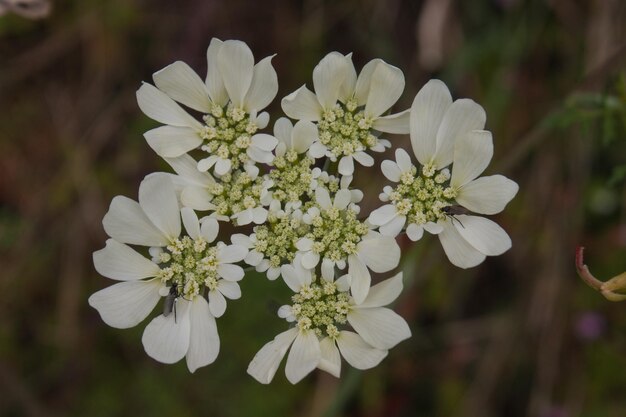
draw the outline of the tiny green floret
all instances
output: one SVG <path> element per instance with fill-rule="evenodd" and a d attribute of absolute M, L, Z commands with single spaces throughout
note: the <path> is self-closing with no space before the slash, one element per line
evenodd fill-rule
<path fill-rule="evenodd" d="M 321 209 L 320 214 L 312 219 L 313 230 L 306 236 L 314 241 L 312 250 L 323 258 L 327 258 L 336 262 L 341 260 L 345 260 L 348 256 L 357 252 L 357 246 L 369 230 L 367 225 L 357 219 L 357 212 L 349 208 L 341 210 L 334 207 L 327 209 Z"/>
<path fill-rule="evenodd" d="M 205 125 L 200 134 L 205 143 L 201 149 L 211 155 L 216 155 L 222 159 L 229 159 L 232 164 L 232 169 L 237 169 L 250 159 L 246 152 L 251 143 L 251 137 L 255 134 L 258 129 L 257 125 L 250 120 L 250 116 L 244 111 L 235 107 L 231 104 L 223 107 L 213 103 L 210 113 L 203 116 Z"/>
<path fill-rule="evenodd" d="M 376 146 L 378 142 L 378 138 L 371 133 L 372 129 L 373 120 L 365 115 L 363 106 L 358 106 L 356 99 L 350 99 L 343 103 L 339 102 L 331 109 L 324 111 L 318 125 L 320 142 L 328 148 L 332 155 L 336 158 L 351 155 L 359 151 L 363 151 L 369 148 Z"/>
<path fill-rule="evenodd" d="M 407 216 L 408 222 L 419 225 L 444 219 L 446 215 L 441 209 L 454 204 L 454 200 L 457 192 L 449 185 L 450 173 L 448 169 L 437 171 L 432 164 L 424 165 L 418 175 L 418 168 L 412 167 L 411 171 L 402 173 L 398 184 L 389 195 L 389 199 L 395 206 L 399 214 Z"/>
<path fill-rule="evenodd" d="M 311 182 L 313 178 L 312 167 L 314 163 L 314 159 L 304 155 L 300 155 L 294 150 L 289 150 L 282 156 L 276 157 L 273 162 L 274 167 L 269 175 L 274 184 L 272 190 L 274 199 L 280 202 L 297 202 L 302 200 L 301 197 L 307 193 L 309 199 L 312 198 Z"/>
<path fill-rule="evenodd" d="M 219 277 L 217 271 L 218 266 L 217 247 L 211 246 L 201 237 L 194 239 L 187 236 L 174 240 L 161 253 L 156 256 L 156 262 L 162 269 L 157 275 L 163 284 L 176 287 L 180 295 L 189 300 L 201 293 L 205 287 L 211 290 L 216 289 Z"/>
<path fill-rule="evenodd" d="M 298 293 L 292 296 L 292 304 L 291 309 L 300 330 L 313 330 L 318 337 L 322 337 L 327 336 L 333 339 L 339 336 L 339 328 L 347 323 L 347 316 L 350 310 L 349 295 L 345 292 L 339 291 L 335 282 L 322 281 L 303 286 Z"/>
<path fill-rule="evenodd" d="M 268 222 L 264 225 L 255 227 L 256 240 L 255 249 L 258 252 L 263 254 L 265 258 L 269 260 L 271 267 L 277 268 L 281 266 L 292 262 L 298 250 L 295 245 L 297 241 L 308 233 L 310 226 L 298 219 L 290 216 L 283 216 L 279 218 L 269 215 Z"/>
<path fill-rule="evenodd" d="M 229 216 L 236 214 L 246 209 L 256 207 L 262 205 L 260 200 L 263 190 L 263 180 L 260 176 L 254 179 L 245 171 L 235 171 L 222 176 L 214 184 L 210 185 L 208 190 L 212 198 L 211 203 L 217 206 L 215 210 L 219 215 Z"/>

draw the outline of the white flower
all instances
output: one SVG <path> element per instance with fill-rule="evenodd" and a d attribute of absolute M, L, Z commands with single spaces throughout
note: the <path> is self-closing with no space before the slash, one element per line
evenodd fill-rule
<path fill-rule="evenodd" d="M 211 244 L 217 236 L 218 226 L 216 219 L 206 218 L 200 223 L 194 211 L 188 208 L 179 209 L 173 184 L 167 176 L 152 174 L 142 181 L 139 190 L 139 203 L 122 196 L 115 197 L 102 223 L 110 238 L 104 248 L 93 254 L 95 269 L 104 276 L 115 280 L 124 281 L 94 293 L 89 299 L 89 304 L 97 310 L 106 324 L 118 328 L 128 328 L 137 325 L 148 316 L 162 296 L 173 294 L 175 298 L 174 314 L 159 315 L 147 325 L 142 339 L 146 352 L 155 359 L 164 363 L 174 363 L 186 356 L 188 368 L 191 372 L 214 361 L 219 351 L 219 338 L 214 317 L 221 316 L 225 307 L 223 295 L 236 300 L 240 294 L 237 282 L 243 277 L 243 268 L 233 264 L 240 261 L 247 255 L 247 249 L 236 245 Z M 146 259 L 129 245 L 149 246 L 152 260 Z M 187 235 L 181 236 L 181 214 Z M 203 287 L 209 291 L 209 303 L 203 296 Z"/>
<path fill-rule="evenodd" d="M 393 237 L 383 236 L 376 232 L 370 230 L 367 224 L 362 222 L 357 219 L 358 212 L 351 208 L 350 204 L 352 196 L 350 190 L 342 189 L 337 192 L 332 200 L 326 188 L 316 188 L 316 201 L 317 205 L 309 209 L 303 217 L 303 221 L 312 226 L 311 232 L 305 237 L 299 240 L 296 245 L 302 255 L 301 264 L 306 269 L 314 269 L 322 260 L 321 269 L 322 274 L 325 279 L 332 279 L 335 274 L 335 268 L 344 269 L 347 262 L 349 268 L 348 272 L 351 278 L 351 292 L 357 303 L 363 302 L 370 288 L 371 278 L 369 269 L 378 273 L 387 272 L 398 266 L 400 258 L 400 248 Z"/>
<path fill-rule="evenodd" d="M 292 304 L 281 307 L 278 314 L 289 322 L 295 322 L 296 326 L 280 334 L 257 353 L 249 365 L 247 372 L 261 383 L 267 384 L 271 382 L 284 356 L 291 347 L 287 360 L 285 371 L 288 380 L 294 385 L 317 367 L 339 378 L 341 370 L 341 355 L 352 366 L 358 369 L 371 369 L 386 357 L 389 349 L 412 335 L 405 320 L 390 309 L 383 307 L 396 299 L 402 290 L 402 273 L 372 287 L 368 296 L 360 305 L 347 295 L 349 277 L 345 276 L 335 282 L 325 279 L 314 281 L 310 271 L 284 266 L 283 277 L 295 294 L 292 298 Z"/>
<path fill-rule="evenodd" d="M 421 239 L 424 230 L 438 235 L 447 256 L 454 265 L 464 268 L 476 266 L 488 256 L 500 255 L 511 247 L 511 240 L 503 229 L 491 220 L 470 214 L 474 213 L 490 215 L 501 212 L 518 191 L 518 185 L 506 177 L 499 175 L 477 178 L 489 164 L 493 154 L 493 145 L 491 133 L 483 129 L 486 117 L 481 106 L 469 99 L 461 99 L 453 102 L 446 86 L 440 80 L 430 80 L 415 97 L 411 111 L 411 142 L 414 153 L 421 166 L 414 166 L 409 155 L 402 149 L 396 150 L 396 161 L 383 161 L 381 167 L 384 175 L 391 181 L 399 184 L 395 187 L 386 187 L 380 199 L 390 203 L 373 211 L 368 219 L 371 224 L 379 226 L 382 234 L 396 236 L 405 226 L 408 237 L 414 241 Z"/>
<path fill-rule="evenodd" d="M 405 81 L 401 70 L 377 58 L 365 65 L 358 77 L 350 56 L 345 56 L 337 52 L 332 52 L 322 59 L 313 72 L 314 93 L 303 86 L 282 100 L 281 104 L 284 111 L 290 118 L 317 122 L 319 131 L 319 140 L 312 145 L 309 153 L 316 158 L 327 156 L 334 161 L 339 159 L 339 173 L 343 175 L 352 175 L 354 170 L 354 160 L 365 166 L 373 166 L 374 160 L 366 151 L 382 152 L 391 143 L 377 137 L 378 132 L 395 133 L 409 133 L 409 111 L 385 116 L 381 116 L 396 102 L 403 92 Z"/>
<path fill-rule="evenodd" d="M 208 69 L 205 82 L 186 64 L 179 60 L 154 74 L 153 79 L 156 87 L 144 83 L 137 92 L 137 100 L 140 108 L 147 116 L 165 125 L 149 131 L 144 135 L 149 145 L 162 157 L 173 158 L 200 147 L 210 155 L 198 162 L 198 170 L 205 171 L 212 168 L 217 176 L 223 175 L 241 166 L 255 162 L 268 163 L 274 158 L 271 152 L 278 142 L 274 137 L 264 134 L 256 134 L 257 130 L 266 127 L 269 121 L 269 114 L 259 112 L 271 102 L 277 93 L 278 85 L 276 73 L 271 64 L 272 57 L 267 57 L 255 65 L 252 53 L 246 44 L 240 41 L 230 40 L 224 42 L 213 38 L 207 50 Z M 204 114 L 202 122 L 198 121 L 179 106 L 177 102 Z"/>
<path fill-rule="evenodd" d="M 183 155 L 175 158 L 164 158 L 169 165 L 175 170 L 178 175 L 174 180 L 182 190 L 180 197 L 183 206 L 188 207 L 201 211 L 211 211 L 210 216 L 222 221 L 235 220 L 236 224 L 240 226 L 252 223 L 261 224 L 266 221 L 268 212 L 267 206 L 271 203 L 271 196 L 269 189 L 272 184 L 267 178 L 259 177 L 259 170 L 257 166 L 247 165 L 244 171 L 237 171 L 226 174 L 215 180 L 209 173 L 197 171 L 195 160 L 188 155 Z"/>
<path fill-rule="evenodd" d="M 317 127 L 309 121 L 298 121 L 295 126 L 286 118 L 279 118 L 274 125 L 274 134 L 280 143 L 276 148 L 276 158 L 271 162 L 272 168 L 266 176 L 270 185 L 270 191 L 272 200 L 279 204 L 285 203 L 285 210 L 297 209 L 312 196 L 313 187 L 315 183 L 312 170 L 315 160 L 307 152 L 310 146 L 317 137 Z"/>

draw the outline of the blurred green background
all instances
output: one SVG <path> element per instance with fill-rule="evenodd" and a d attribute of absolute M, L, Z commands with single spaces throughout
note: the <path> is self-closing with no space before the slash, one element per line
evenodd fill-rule
<path fill-rule="evenodd" d="M 619 417 L 626 415 L 626 303 L 610 303 L 576 278 L 573 249 L 581 243 L 587 247 L 587 261 L 596 275 L 604 280 L 626 269 L 626 3 L 619 0 L 365 1 L 261 1 L 59 0 L 48 17 L 34 22 L 11 13 L 0 18 L 0 416 L 232 416 Z M 242 282 L 243 299 L 232 302 L 218 324 L 223 344 L 219 359 L 191 375 L 183 362 L 169 367 L 149 359 L 141 347 L 142 325 L 130 330 L 109 329 L 86 303 L 88 295 L 113 283 L 94 272 L 90 254 L 105 244 L 101 220 L 113 195 L 122 194 L 135 198 L 142 176 L 166 167 L 145 143 L 141 133 L 156 125 L 138 110 L 134 91 L 155 72 L 175 60 L 184 60 L 205 77 L 205 51 L 211 37 L 245 40 L 259 59 L 273 53 L 281 90 L 269 110 L 278 116 L 280 99 L 310 79 L 314 65 L 329 51 L 352 52 L 357 68 L 377 56 L 404 70 L 407 87 L 396 110 L 407 108 L 423 83 L 434 76 L 446 82 L 456 98 L 469 97 L 484 105 L 488 115 L 487 128 L 494 133 L 495 157 L 486 174 L 502 173 L 520 183 L 520 193 L 496 220 L 512 235 L 514 249 L 467 272 L 449 265 L 436 238 L 429 237 L 414 246 L 403 240 L 406 289 L 395 308 L 411 325 L 413 337 L 397 346 L 380 366 L 367 372 L 352 371 L 345 363 L 341 380 L 315 372 L 294 388 L 286 381 L 282 367 L 271 386 L 260 385 L 245 373 L 254 352 L 286 326 L 275 314 L 276 306 L 286 301 L 285 285 L 251 274 Z M 378 168 L 358 170 L 356 182 L 366 193 L 364 213 L 376 207 L 383 180 Z M 408 147 L 408 137 L 393 137 L 394 145 Z M 392 157 L 390 150 L 376 161 Z"/>

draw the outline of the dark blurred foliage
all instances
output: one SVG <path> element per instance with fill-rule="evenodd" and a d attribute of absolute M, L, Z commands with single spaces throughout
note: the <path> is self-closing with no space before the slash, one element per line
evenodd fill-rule
<path fill-rule="evenodd" d="M 33 22 L 12 14 L 0 19 L 0 416 L 195 416 L 309 416 L 618 417 L 626 414 L 626 303 L 609 303 L 576 278 L 573 259 L 575 245 L 587 245 L 587 259 L 597 276 L 607 278 L 626 269 L 626 4 L 618 0 L 368 1 L 222 1 L 58 0 L 49 18 Z M 329 51 L 353 52 L 357 68 L 377 56 L 403 69 L 408 84 L 397 109 L 407 108 L 423 83 L 432 76 L 446 81 L 455 97 L 470 97 L 485 106 L 497 149 L 487 174 L 502 173 L 518 181 L 521 192 L 496 220 L 511 234 L 515 246 L 508 253 L 465 272 L 449 265 L 436 239 L 427 239 L 414 246 L 403 240 L 406 289 L 396 307 L 409 322 L 415 336 L 396 347 L 379 367 L 363 373 L 344 368 L 341 381 L 317 372 L 293 388 L 280 370 L 271 386 L 260 385 L 244 372 L 254 353 L 285 326 L 274 314 L 287 295 L 282 285 L 251 274 L 243 282 L 243 299 L 230 303 L 226 315 L 218 322 L 223 346 L 217 362 L 190 375 L 184 363 L 167 367 L 148 358 L 141 346 L 142 325 L 130 330 L 109 329 L 86 303 L 89 294 L 112 283 L 94 272 L 90 254 L 105 244 L 101 220 L 113 195 L 136 197 L 139 181 L 147 174 L 166 167 L 144 142 L 141 133 L 156 125 L 137 109 L 134 92 L 153 72 L 176 60 L 184 60 L 204 76 L 205 51 L 211 37 L 245 40 L 258 58 L 274 53 L 280 84 L 279 99 L 310 79 L 313 66 Z M 377 167 L 360 171 L 355 183 L 366 190 L 365 212 L 377 206 L 376 196 L 384 182 Z M 408 137 L 394 138 L 395 145 L 408 147 Z M 278 98 L 269 109 L 276 115 L 280 110 Z"/>

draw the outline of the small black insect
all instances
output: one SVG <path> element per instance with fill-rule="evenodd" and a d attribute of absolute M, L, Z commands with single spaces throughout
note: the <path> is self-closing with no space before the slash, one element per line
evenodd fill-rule
<path fill-rule="evenodd" d="M 459 215 L 466 215 L 473 214 L 471 211 L 459 205 L 450 205 L 442 208 L 441 211 L 447 217 L 451 218 L 451 221 L 454 222 L 455 220 L 464 228 L 463 224 L 459 219 L 454 216 Z"/>
<path fill-rule="evenodd" d="M 175 323 L 177 322 L 176 303 L 180 295 L 178 291 L 178 286 L 173 284 L 170 288 L 169 294 L 165 298 L 163 309 L 163 317 L 168 317 L 173 311 L 174 315 Z"/>

